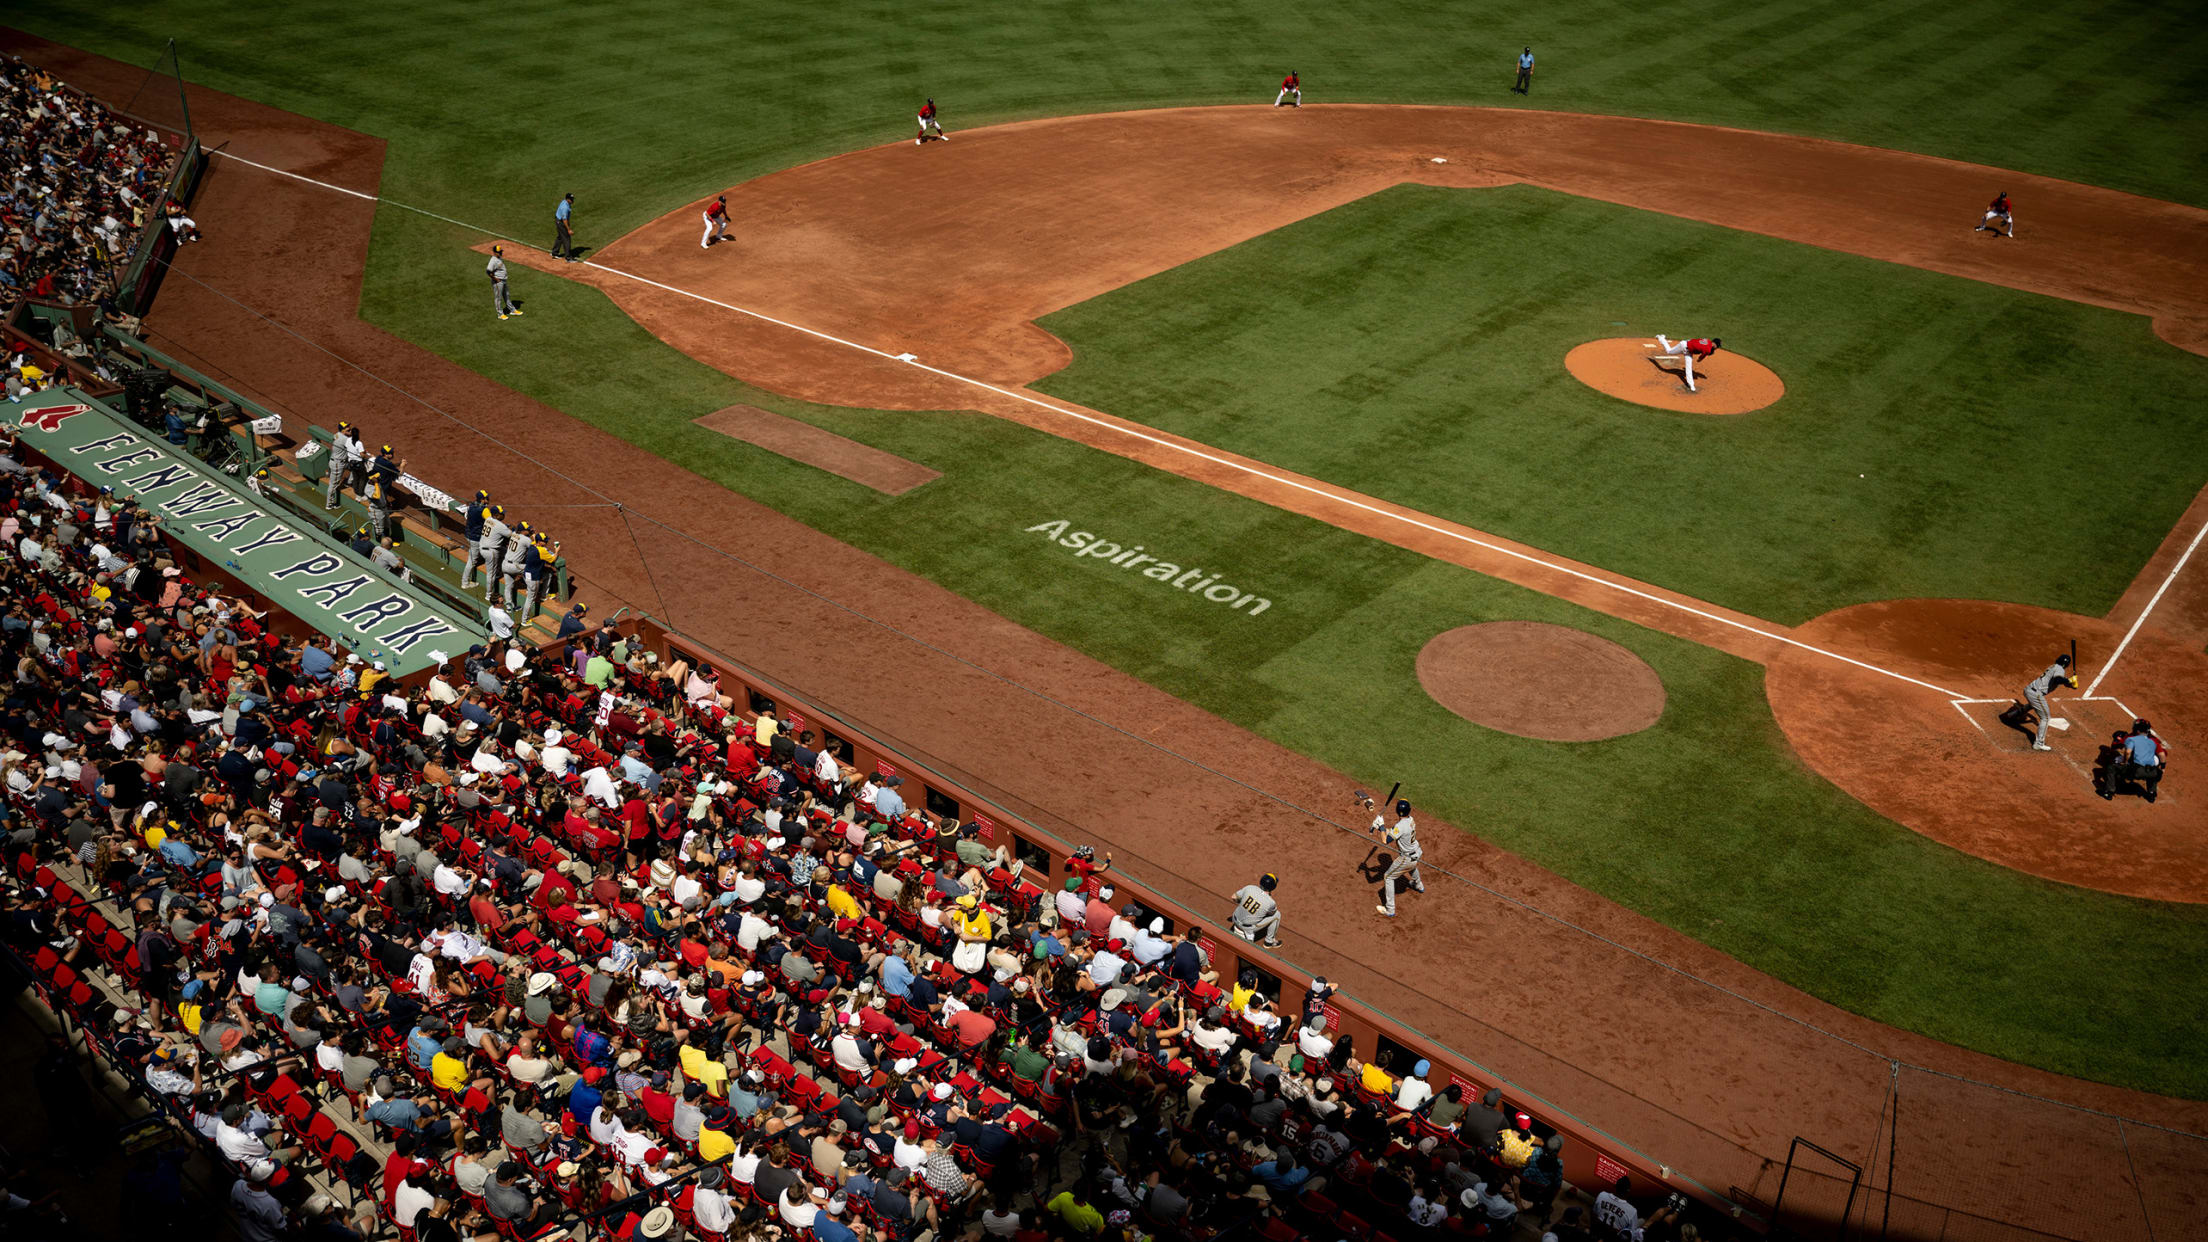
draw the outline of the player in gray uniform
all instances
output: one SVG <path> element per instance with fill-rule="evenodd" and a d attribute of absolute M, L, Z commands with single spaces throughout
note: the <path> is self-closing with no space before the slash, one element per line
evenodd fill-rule
<path fill-rule="evenodd" d="M 459 587 L 464 591 L 472 585 L 472 576 L 489 523 L 491 506 L 487 491 L 479 489 L 464 511 L 463 532 L 466 542 L 463 572 Z"/>
<path fill-rule="evenodd" d="M 512 316 L 524 313 L 512 304 L 508 296 L 508 273 L 503 257 L 503 245 L 494 244 L 491 256 L 486 266 L 486 273 L 492 283 L 495 310 L 499 319 L 504 320 Z"/>
<path fill-rule="evenodd" d="M 354 462 L 360 459 L 365 450 L 350 422 L 341 422 L 330 442 L 326 486 L 325 508 L 336 509 L 339 504 L 339 496 Z"/>
<path fill-rule="evenodd" d="M 1278 884 L 1278 877 L 1272 873 L 1266 873 L 1257 883 L 1246 885 L 1232 895 L 1233 908 L 1230 915 L 1230 930 L 1243 940 L 1258 941 L 1262 932 L 1262 943 L 1269 947 L 1278 946 L 1280 915 L 1277 903 L 1272 895 Z"/>
<path fill-rule="evenodd" d="M 2023 713 L 2037 712 L 2036 730 L 2032 749 L 2039 751 L 2047 751 L 2053 749 L 2046 741 L 2046 734 L 2053 715 L 2045 696 L 2058 686 L 2078 684 L 2070 669 L 2071 659 L 2067 653 L 2058 656 L 2053 664 L 2024 688 L 2023 693 L 2027 707 L 2021 708 L 2012 707 L 2003 719 L 2020 721 Z"/>
<path fill-rule="evenodd" d="M 485 513 L 483 534 L 480 543 L 481 552 L 479 558 L 484 570 L 485 599 L 487 604 L 494 599 L 500 565 L 512 536 L 511 530 L 503 521 L 503 505 L 493 505 Z M 470 564 L 464 572 L 464 583 L 472 572 L 476 558 L 471 558 Z"/>
<path fill-rule="evenodd" d="M 553 564 L 557 557 L 558 545 L 541 538 L 525 547 L 523 568 L 525 596 L 522 617 L 525 621 L 537 615 L 552 580 Z"/>
<path fill-rule="evenodd" d="M 1395 899 L 1395 884 L 1397 877 L 1407 875 L 1409 887 L 1423 894 L 1425 887 L 1419 867 L 1422 852 L 1416 838 L 1416 824 L 1411 814 L 1413 806 L 1406 800 L 1399 800 L 1395 805 L 1397 819 L 1392 827 L 1385 826 L 1384 815 L 1375 814 L 1371 829 L 1380 834 L 1382 842 L 1395 849 L 1396 855 L 1382 879 L 1384 902 L 1375 908 L 1379 913 L 1391 918 L 1396 916 Z"/>
<path fill-rule="evenodd" d="M 498 602 L 509 607 L 513 604 L 515 588 L 522 585 L 522 573 L 528 552 L 533 542 L 533 535 L 528 521 L 520 521 L 507 541 L 503 556 L 498 563 L 499 572 L 495 594 Z"/>

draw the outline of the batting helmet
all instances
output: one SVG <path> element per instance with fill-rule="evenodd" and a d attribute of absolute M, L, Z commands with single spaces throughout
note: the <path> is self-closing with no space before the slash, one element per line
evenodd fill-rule
<path fill-rule="evenodd" d="M 1412 806 L 1407 800 L 1399 800 L 1396 804 L 1395 808 L 1396 812 L 1399 816 L 1407 816 L 1411 814 Z"/>
<path fill-rule="evenodd" d="M 1268 892 L 1275 890 L 1279 883 L 1277 875 L 1269 872 L 1263 876 L 1259 882 L 1260 888 Z"/>

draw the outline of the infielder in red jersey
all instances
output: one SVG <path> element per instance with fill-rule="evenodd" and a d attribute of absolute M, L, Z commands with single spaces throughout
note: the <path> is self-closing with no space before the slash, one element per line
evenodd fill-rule
<path fill-rule="evenodd" d="M 1999 236 L 2014 237 L 2014 225 L 2010 199 L 2006 192 L 2002 192 L 1994 199 L 1985 213 L 1981 223 L 1974 231 L 1987 231 Z"/>
<path fill-rule="evenodd" d="M 1299 77 L 1292 69 L 1282 81 L 1275 105 L 1276 107 L 1284 106 L 1300 107 L 1301 94 Z"/>
<path fill-rule="evenodd" d="M 1666 355 L 1682 356 L 1684 366 L 1684 379 L 1690 392 L 1698 391 L 1695 380 L 1694 370 L 1697 359 L 1705 361 L 1722 347 L 1722 338 L 1697 338 L 1672 342 L 1660 333 L 1656 341 Z"/>
<path fill-rule="evenodd" d="M 924 144 L 931 136 L 938 140 L 947 141 L 947 136 L 943 131 L 937 119 L 937 109 L 934 101 L 929 97 L 917 114 L 918 128 L 917 145 Z"/>
<path fill-rule="evenodd" d="M 702 211 L 704 231 L 701 237 L 701 249 L 709 248 L 713 243 L 730 239 L 725 231 L 728 218 L 725 196 L 719 196 Z"/>

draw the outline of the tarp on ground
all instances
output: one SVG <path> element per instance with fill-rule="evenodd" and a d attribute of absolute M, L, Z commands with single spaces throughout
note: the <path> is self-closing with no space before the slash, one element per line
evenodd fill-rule
<path fill-rule="evenodd" d="M 281 609 L 336 641 L 338 649 L 385 661 L 393 676 L 403 677 L 437 663 L 431 651 L 455 654 L 487 639 L 478 618 L 457 616 L 391 573 L 373 565 L 333 537 L 157 437 L 102 402 L 71 389 L 57 388 L 27 399 L 18 407 L 24 444 L 95 486 L 112 487 L 118 497 L 133 499 L 160 517 L 164 532 L 227 571 Z"/>

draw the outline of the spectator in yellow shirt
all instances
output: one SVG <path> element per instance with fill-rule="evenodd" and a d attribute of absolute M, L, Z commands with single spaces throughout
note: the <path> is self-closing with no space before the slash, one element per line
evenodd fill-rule
<path fill-rule="evenodd" d="M 702 1084 L 712 1099 L 725 1099 L 728 1074 L 725 1064 L 713 1059 L 695 1045 L 685 1044 L 679 1049 L 678 1056 L 685 1079 Z"/>
<path fill-rule="evenodd" d="M 832 885 L 826 890 L 825 901 L 830 911 L 839 919 L 862 920 L 865 914 L 856 899 L 847 891 L 839 885 Z"/>
<path fill-rule="evenodd" d="M 458 1095 L 471 1086 L 488 1091 L 492 1084 L 488 1077 L 478 1077 L 471 1082 L 465 1057 L 467 1047 L 462 1037 L 452 1036 L 445 1040 L 439 1052 L 433 1055 L 430 1068 L 434 1085 L 441 1091 Z"/>
<path fill-rule="evenodd" d="M 1082 1196 L 1075 1189 L 1059 1193 L 1044 1206 L 1046 1210 L 1059 1217 L 1069 1231 L 1085 1236 L 1092 1236 L 1101 1231 L 1105 1223 L 1103 1215 Z"/>
<path fill-rule="evenodd" d="M 698 1154 L 701 1162 L 707 1164 L 724 1162 L 733 1156 L 737 1147 L 730 1135 L 709 1125 L 701 1125 L 698 1144 Z"/>
<path fill-rule="evenodd" d="M 1361 1071 L 1360 1084 L 1363 1090 L 1380 1096 L 1392 1098 L 1396 1088 L 1396 1080 L 1387 1070 L 1391 1060 L 1388 1050 L 1380 1050 L 1373 1059 L 1365 1063 Z"/>

